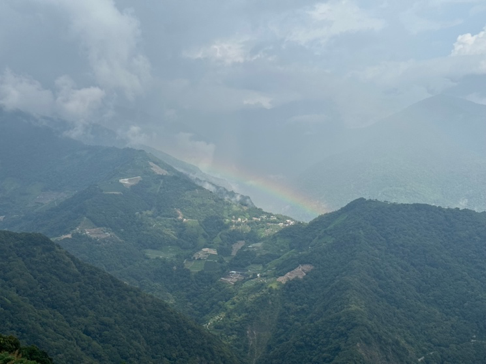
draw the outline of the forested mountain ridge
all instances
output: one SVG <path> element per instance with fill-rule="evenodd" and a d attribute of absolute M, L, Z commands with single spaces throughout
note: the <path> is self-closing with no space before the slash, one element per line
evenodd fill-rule
<path fill-rule="evenodd" d="M 32 231 L 44 233 L 82 260 L 102 268 L 126 282 L 161 298 L 183 312 L 190 315 L 200 323 L 205 324 L 235 292 L 234 281 L 257 274 L 258 269 L 235 276 L 231 271 L 244 269 L 255 256 L 246 248 L 258 243 L 265 237 L 295 222 L 283 216 L 267 213 L 246 203 L 231 202 L 197 185 L 189 178 L 163 162 L 143 151 L 88 146 L 56 136 L 44 129 L 40 131 L 31 125 L 22 123 L 10 125 L 14 132 L 1 135 L 0 138 L 10 139 L 11 148 L 5 148 L 5 153 L 0 155 L 0 183 L 4 183 L 3 195 L 15 202 L 12 209 L 6 206 L 4 218 L 0 219 L 0 228 L 21 231 Z M 38 197 L 49 191 L 52 176 L 60 179 L 59 184 L 70 188 L 64 197 L 41 203 Z M 28 168 L 11 183 L 16 175 L 9 172 L 29 163 L 29 155 L 37 156 L 36 168 L 32 171 Z M 30 143 L 30 139 L 44 132 L 49 143 Z M 70 184 L 85 173 L 94 173 L 86 183 Z M 16 145 L 22 145 L 29 153 L 14 154 Z M 266 255 L 261 262 L 276 259 L 279 255 Z M 55 145 L 59 145 L 58 154 L 46 153 L 46 149 L 55 150 Z M 65 145 L 76 152 L 63 149 Z M 29 132 L 15 132 L 24 128 Z M 75 168 L 80 158 L 80 169 Z M 62 179 L 64 175 L 70 176 L 66 181 Z M 99 151 L 100 155 L 93 155 L 94 151 Z M 110 158 L 105 157 L 104 150 Z"/>
<path fill-rule="evenodd" d="M 110 191 L 108 185 L 104 192 L 119 192 L 121 186 L 131 186 L 131 182 L 124 185 L 118 181 L 124 178 L 138 177 L 137 173 L 149 172 L 151 174 L 173 176 L 185 182 L 192 180 L 168 164 L 143 151 L 130 148 L 121 148 L 87 145 L 75 140 L 58 134 L 51 128 L 40 126 L 30 117 L 20 112 L 6 112 L 0 109 L 0 221 L 11 226 L 24 215 L 38 211 L 45 211 L 88 187 L 104 182 L 115 180 L 116 186 Z M 235 194 L 218 187 L 216 192 L 228 200 L 248 206 L 253 207 L 252 201 L 248 197 Z M 143 163 L 145 168 L 140 168 Z M 170 161 L 176 161 L 173 157 Z"/>
<path fill-rule="evenodd" d="M 69 138 L 57 136 L 52 129 L 33 125 L 33 121 L 21 113 L 10 113 L 0 110 L 0 216 L 6 221 L 20 217 L 25 213 L 40 210 L 44 210 L 71 196 L 78 191 L 109 176 L 113 170 L 127 163 L 133 153 L 130 149 L 123 149 L 93 146 L 88 146 Z"/>
<path fill-rule="evenodd" d="M 126 285 L 100 270 L 84 263 L 68 254 L 41 234 L 18 234 L 0 230 L 0 319 L 4 333 L 13 334 L 23 341 L 35 344 L 47 350 L 56 363 L 140 363 L 237 363 L 237 359 L 214 337 L 170 308 L 163 302 Z"/>
<path fill-rule="evenodd" d="M 37 158 L 35 171 L 41 175 L 29 174 L 29 168 L 15 174 L 15 167 L 29 164 L 28 155 L 0 154 L 3 195 L 20 204 L 4 205 L 6 216 L 0 221 L 0 228 L 43 232 L 81 259 L 104 269 L 130 284 L 163 299 L 179 310 L 190 315 L 207 329 L 231 345 L 246 363 L 424 363 L 461 362 L 482 363 L 485 341 L 485 214 L 466 210 L 443 209 L 426 205 L 399 205 L 358 199 L 340 210 L 304 224 L 250 206 L 229 202 L 195 184 L 187 177 L 158 159 L 142 151 L 77 145 L 81 149 L 64 157 L 48 153 L 44 160 Z M 67 192 L 62 198 L 42 195 L 54 176 Z M 24 142 L 23 146 L 41 157 L 45 146 Z M 76 187 L 77 179 L 93 169 L 101 171 Z M 45 164 L 52 159 L 48 155 L 53 155 L 59 163 Z M 82 160 L 77 172 L 71 164 Z M 71 182 L 61 182 L 64 175 L 69 175 Z M 10 171 L 18 178 L 9 180 Z"/>
<path fill-rule="evenodd" d="M 360 199 L 336 212 L 319 217 L 303 228 L 289 228 L 278 233 L 264 244 L 285 244 L 301 253 L 276 268 L 285 271 L 300 264 L 312 264 L 315 268 L 301 280 L 290 281 L 283 287 L 279 313 L 275 323 L 276 329 L 259 363 L 413 363 L 419 361 L 425 363 L 482 363 L 486 355 L 486 265 L 486 213 L 439 208 L 426 205 L 398 205 Z"/>

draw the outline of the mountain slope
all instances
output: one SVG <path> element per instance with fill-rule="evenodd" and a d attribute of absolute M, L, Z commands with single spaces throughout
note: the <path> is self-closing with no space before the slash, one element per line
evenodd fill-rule
<path fill-rule="evenodd" d="M 327 205 L 331 209 L 336 209 L 357 198 L 361 197 L 407 203 L 416 202 L 452 207 L 459 207 L 480 210 L 486 210 L 486 149 L 483 136 L 486 132 L 486 106 L 446 96 L 438 96 L 423 101 L 375 125 L 362 129 L 363 134 L 361 143 L 345 151 L 326 157 L 320 162 L 309 168 L 296 179 L 294 186 Z"/>
<path fill-rule="evenodd" d="M 130 150 L 105 147 L 88 146 L 69 138 L 57 136 L 52 129 L 46 127 L 34 126 L 32 120 L 22 113 L 8 113 L 0 110 L 0 215 L 4 220 L 14 219 L 27 212 L 46 209 L 71 196 L 76 192 L 108 177 L 112 171 L 126 163 L 134 152 Z"/>
<path fill-rule="evenodd" d="M 9 162 L 5 168 L 0 164 L 0 183 L 7 183 L 12 166 L 31 163 L 30 158 L 37 158 L 35 170 L 26 169 L 20 177 L 14 177 L 17 184 L 14 193 L 4 192 L 0 197 L 9 196 L 19 209 L 5 209 L 6 216 L 0 220 L 0 228 L 21 231 L 41 232 L 56 240 L 60 245 L 81 259 L 106 270 L 121 279 L 160 297 L 198 320 L 218 308 L 218 304 L 232 294 L 231 287 L 219 280 L 243 260 L 234 248 L 235 244 L 249 245 L 289 224 L 286 217 L 265 213 L 249 204 L 233 202 L 197 185 L 187 176 L 144 151 L 87 146 L 48 134 L 43 145 L 31 143 L 32 135 L 50 132 L 27 124 L 12 125 L 14 131 L 3 135 L 13 146 L 0 156 L 0 161 Z M 49 187 L 43 184 L 37 191 L 30 187 L 57 173 L 63 191 L 68 191 L 62 199 L 54 200 L 39 207 L 34 203 L 21 199 L 26 196 L 34 200 Z M 88 174 L 87 183 L 73 184 L 82 173 Z M 13 145 L 22 145 L 28 153 L 15 154 Z M 66 159 L 69 163 L 52 163 L 50 156 L 56 161 Z M 15 132 L 16 128 L 25 128 L 26 134 Z M 76 147 L 73 154 L 65 145 Z M 46 147 L 58 152 L 45 153 Z M 104 163 L 108 160 L 116 163 Z"/>
<path fill-rule="evenodd" d="M 279 233 L 265 244 L 282 244 L 286 242 L 301 253 L 276 268 L 284 272 L 301 264 L 313 265 L 314 269 L 302 279 L 289 281 L 282 289 L 281 303 L 275 330 L 264 355 L 260 359 L 260 363 L 414 363 L 419 360 L 428 363 L 459 362 L 482 363 L 486 354 L 486 266 L 486 215 L 469 211 L 449 210 L 423 205 L 399 205 L 361 200 L 357 200 L 337 212 L 320 217 L 293 234 L 290 228 Z"/>
<path fill-rule="evenodd" d="M 41 234 L 17 234 L 0 230 L 0 319 L 3 331 L 15 335 L 24 341 L 33 343 L 47 350 L 57 363 L 119 363 L 123 361 L 130 363 L 149 362 L 166 363 L 235 363 L 235 357 L 210 335 L 169 308 L 165 303 L 126 285 L 100 270 L 83 263 L 68 254 Z"/>

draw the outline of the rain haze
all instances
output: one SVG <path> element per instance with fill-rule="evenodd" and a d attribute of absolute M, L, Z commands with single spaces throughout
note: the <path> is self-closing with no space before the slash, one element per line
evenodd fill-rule
<path fill-rule="evenodd" d="M 417 145 L 390 152 L 387 148 L 373 149 L 367 141 L 386 140 L 395 145 L 387 127 L 373 127 L 384 124 L 399 125 L 407 116 L 415 121 L 401 136 L 418 143 L 417 131 L 435 154 L 457 132 L 453 125 L 446 133 L 449 139 L 435 149 L 429 137 L 438 133 L 418 122 L 422 117 L 446 115 L 451 118 L 449 125 L 467 114 L 483 121 L 486 99 L 486 3 L 482 0 L 367 1 L 211 1 L 166 0 L 162 1 L 62 0 L 2 0 L 0 4 L 0 105 L 7 110 L 18 110 L 31 114 L 46 124 L 62 119 L 66 124 L 64 134 L 86 141 L 94 140 L 101 127 L 111 131 L 102 142 L 157 149 L 198 167 L 204 172 L 222 179 L 227 187 L 250 196 L 257 206 L 306 220 L 360 196 L 402 201 L 404 187 L 413 185 L 417 180 L 396 182 L 393 170 L 377 177 L 366 156 L 390 156 L 401 174 L 417 156 L 408 154 Z M 434 194 L 432 201 L 425 199 L 425 188 L 414 190 L 413 201 L 483 209 L 475 201 L 474 191 L 467 195 L 451 190 L 446 203 Z M 465 131 L 462 144 L 478 145 L 475 151 L 449 148 L 442 155 L 461 166 L 471 155 L 485 157 L 479 140 L 471 141 Z M 385 185 L 376 193 L 367 188 L 366 176 Z M 349 193 L 340 195 L 339 187 L 350 181 L 356 181 Z M 431 157 L 425 161 L 438 168 L 433 177 L 442 176 L 439 162 Z M 470 190 L 481 190 L 485 180 L 481 174 Z M 319 181 L 337 189 L 327 191 L 316 187 Z M 350 169 L 361 171 L 359 176 L 348 174 Z M 344 180 L 329 180 L 337 173 Z M 469 133 L 481 137 L 477 128 Z M 429 165 L 423 164 L 424 173 L 430 171 Z"/>

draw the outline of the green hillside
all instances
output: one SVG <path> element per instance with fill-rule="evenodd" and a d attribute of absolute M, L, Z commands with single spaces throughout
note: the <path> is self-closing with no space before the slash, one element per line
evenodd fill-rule
<path fill-rule="evenodd" d="M 76 192 L 110 176 L 112 171 L 127 163 L 133 154 L 133 150 L 92 146 L 88 146 L 72 139 L 56 135 L 53 130 L 46 127 L 34 126 L 31 120 L 25 120 L 26 116 L 21 113 L 7 113 L 0 110 L 0 220 L 15 220 L 27 212 L 46 210 L 72 195 Z"/>
<path fill-rule="evenodd" d="M 294 232 L 289 228 L 277 234 L 265 244 L 288 244 L 289 248 L 298 251 L 298 255 L 276 267 L 284 272 L 300 264 L 312 264 L 314 268 L 304 279 L 288 281 L 282 289 L 275 329 L 260 363 L 417 363 L 483 363 L 486 356 L 486 221 L 486 214 L 463 210 L 451 210 L 422 205 L 404 205 L 388 204 L 360 199 L 334 213 L 319 217 L 304 228 Z"/>
<path fill-rule="evenodd" d="M 169 308 L 165 303 L 130 287 L 98 269 L 85 264 L 68 254 L 41 234 L 19 234 L 2 231 L 0 237 L 0 320 L 3 332 L 17 336 L 22 341 L 32 343 L 48 351 L 56 363 L 141 363 L 237 363 L 236 359 L 224 346 L 208 333 Z"/>
<path fill-rule="evenodd" d="M 0 167 L 3 201 L 10 199 L 11 205 L 4 204 L 0 229 L 43 232 L 78 258 L 104 269 L 126 283 L 158 297 L 179 311 L 188 315 L 233 348 L 245 363 L 458 363 L 482 363 L 486 353 L 486 265 L 486 215 L 468 210 L 446 209 L 423 205 L 400 205 L 360 199 L 335 212 L 321 216 L 308 224 L 298 223 L 284 216 L 268 213 L 251 205 L 231 202 L 197 185 L 188 177 L 146 152 L 129 149 L 103 148 L 70 143 L 51 134 L 50 143 L 59 144 L 59 154 L 46 152 L 50 147 L 22 140 L 24 133 L 14 133 L 17 143 L 30 150 L 30 154 L 0 154 Z M 371 148 L 363 161 L 349 166 L 343 179 L 350 182 L 355 171 L 370 174 L 370 186 L 393 186 L 394 177 L 385 174 L 375 178 L 383 162 L 406 177 L 409 184 L 417 182 L 417 173 L 434 185 L 448 162 L 459 166 L 463 156 L 482 153 L 479 143 L 458 156 L 449 154 L 447 163 L 437 165 L 433 160 L 441 148 L 426 152 L 412 144 L 391 139 L 389 143 L 397 154 L 382 154 L 382 147 Z M 39 203 L 49 190 L 44 180 L 59 175 L 59 191 L 66 191 L 62 198 Z M 456 180 L 458 192 L 467 193 L 477 174 L 467 174 L 467 162 Z M 453 123 L 451 131 L 439 134 L 440 140 L 462 145 Z M 122 334 L 103 334 L 95 333 L 112 345 L 126 345 Z M 54 340 L 37 341 L 14 332 L 23 341 L 36 343 L 55 355 L 49 344 Z M 29 165 L 29 155 L 36 156 L 36 168 L 16 173 L 14 165 Z M 89 347 L 100 356 L 106 352 L 76 336 L 75 341 Z M 414 128 L 403 118 L 403 135 L 415 135 Z M 426 187 L 424 196 L 440 195 L 441 191 Z M 72 338 L 67 323 L 58 337 Z M 394 160 L 405 151 L 416 159 Z M 109 320 L 93 327 L 99 331 L 113 323 Z M 369 168 L 366 159 L 371 154 L 377 169 Z M 65 163 L 50 163 L 51 158 L 67 158 Z M 86 181 L 78 182 L 81 171 L 90 175 Z M 425 126 L 437 131 L 439 119 Z M 414 163 L 419 159 L 425 168 L 422 174 Z M 82 333 L 92 338 L 91 331 L 83 326 Z M 65 144 L 78 151 L 63 150 Z M 14 179 L 16 188 L 6 188 Z M 419 138 L 414 141 L 423 146 L 425 141 Z M 80 349 L 73 348 L 73 355 L 79 355 Z M 27 279 L 16 282 L 22 288 Z M 355 188 L 367 187 L 356 182 Z"/>
<path fill-rule="evenodd" d="M 105 153 L 120 163 L 105 166 L 104 173 L 91 175 L 88 186 L 70 184 L 65 180 L 59 182 L 64 186 L 69 185 L 72 192 L 63 198 L 40 207 L 27 203 L 23 204 L 22 193 L 29 184 L 57 171 L 62 174 L 64 166 L 72 181 L 79 172 L 74 169 L 78 161 L 62 148 L 66 140 L 50 133 L 48 138 L 51 145 L 58 145 L 59 153 L 75 164 L 55 165 L 49 162 L 48 156 L 38 161 L 38 169 L 17 178 L 18 188 L 10 196 L 20 209 L 5 210 L 6 217 L 0 221 L 0 228 L 21 231 L 41 232 L 56 240 L 60 245 L 81 259 L 102 268 L 123 280 L 163 299 L 201 323 L 205 323 L 205 317 L 219 310 L 220 304 L 233 295 L 233 286 L 220 280 L 235 269 L 244 268 L 251 258 L 242 247 L 247 247 L 294 222 L 285 217 L 266 213 L 248 204 L 229 201 L 195 184 L 190 178 L 145 152 L 138 150 L 94 147 L 72 142 L 76 147 L 84 150 L 81 166 L 86 166 L 86 174 L 91 166 L 96 171 L 105 158 Z M 20 124 L 28 133 L 11 132 L 8 138 L 29 149 L 31 155 L 45 156 L 45 145 L 28 144 L 29 138 L 39 129 L 30 125 Z M 9 166 L 30 163 L 27 155 L 8 152 L 0 157 Z M 10 175 L 10 169 L 0 166 L 3 174 Z M 100 158 L 92 158 L 93 151 L 100 151 Z M 37 198 L 33 193 L 26 196 Z M 43 171 L 39 178 L 37 170 Z"/>

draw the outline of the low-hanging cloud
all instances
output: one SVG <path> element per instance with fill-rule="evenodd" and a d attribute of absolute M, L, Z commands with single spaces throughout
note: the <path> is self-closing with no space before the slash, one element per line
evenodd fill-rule
<path fill-rule="evenodd" d="M 73 80 L 65 75 L 57 79 L 55 83 L 56 83 L 57 90 L 55 104 L 55 110 L 61 118 L 74 122 L 80 122 L 87 123 L 90 118 L 101 108 L 103 100 L 106 94 L 103 90 L 97 87 L 90 87 L 79 89 L 77 89 Z"/>
<path fill-rule="evenodd" d="M 0 105 L 7 110 L 18 110 L 26 112 L 39 117 L 43 117 L 60 118 L 71 123 L 73 128 L 69 135 L 76 137 L 83 133 L 85 126 L 94 122 L 93 117 L 103 105 L 103 100 L 105 96 L 105 92 L 99 88 L 95 87 L 82 88 L 78 89 L 72 79 L 67 76 L 62 76 L 55 81 L 56 89 L 53 91 L 48 89 L 44 89 L 40 83 L 29 76 L 16 74 L 7 68 L 0 77 Z"/>
<path fill-rule="evenodd" d="M 50 90 L 45 90 L 39 82 L 26 75 L 15 75 L 10 69 L 6 69 L 0 77 L 0 105 L 7 110 L 21 110 L 35 115 L 42 116 L 52 115 L 54 104 L 54 96 Z"/>

